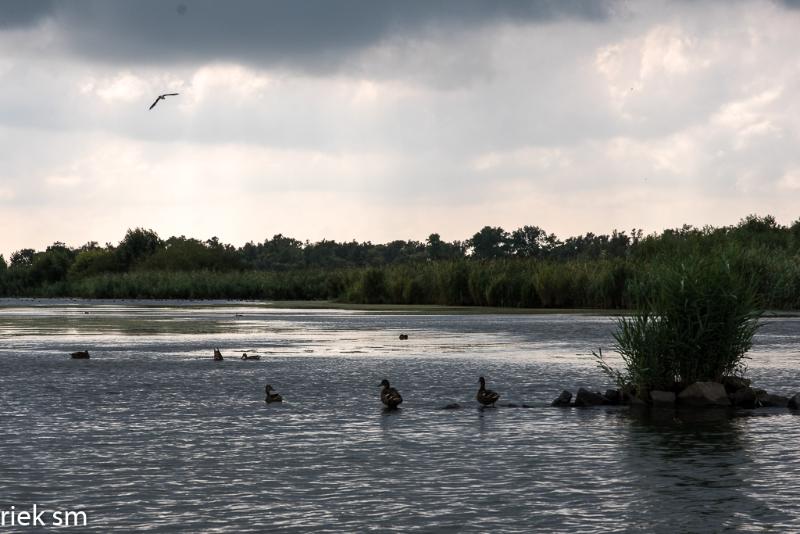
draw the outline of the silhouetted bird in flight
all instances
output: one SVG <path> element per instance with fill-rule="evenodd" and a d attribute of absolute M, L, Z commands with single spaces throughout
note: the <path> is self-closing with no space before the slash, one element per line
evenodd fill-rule
<path fill-rule="evenodd" d="M 178 93 L 165 93 L 167 94 L 162 94 L 158 96 L 149 109 L 152 110 L 160 100 L 164 100 L 166 96 L 176 96 L 180 94 Z"/>

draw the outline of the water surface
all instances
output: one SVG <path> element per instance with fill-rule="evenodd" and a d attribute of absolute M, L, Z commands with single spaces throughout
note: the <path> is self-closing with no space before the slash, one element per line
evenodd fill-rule
<path fill-rule="evenodd" d="M 800 471 L 800 418 L 787 410 L 758 410 L 733 416 L 696 413 L 632 414 L 627 408 L 555 409 L 547 405 L 563 389 L 610 387 L 589 353 L 600 345 L 610 352 L 613 318 L 579 315 L 422 315 L 331 310 L 278 310 L 249 305 L 184 306 L 119 303 L 111 305 L 54 303 L 48 306 L 8 305 L 0 308 L 0 509 L 38 504 L 39 508 L 85 510 L 90 532 L 231 532 L 349 532 L 372 531 L 429 532 L 651 532 L 800 531 L 800 501 L 794 484 Z M 757 337 L 749 366 L 756 385 L 784 395 L 798 390 L 796 369 L 800 348 L 800 318 L 768 319 Z M 506 401 L 531 407 L 478 409 L 473 397 L 481 374 Z M 380 379 L 389 378 L 406 400 L 397 412 L 384 412 L 378 399 Z M 281 405 L 263 403 L 264 384 L 271 383 L 287 400 Z M 70 360 L 69 351 L 89 349 L 92 360 Z M 242 352 L 261 354 L 261 361 L 239 361 Z M 211 362 L 212 348 L 219 347 L 227 360 Z M 440 408 L 454 401 L 464 406 L 457 411 Z"/>

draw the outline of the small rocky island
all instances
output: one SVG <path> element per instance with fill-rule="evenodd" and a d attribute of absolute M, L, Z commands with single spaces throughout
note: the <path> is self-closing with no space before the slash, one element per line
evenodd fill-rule
<path fill-rule="evenodd" d="M 677 407 L 714 408 L 728 407 L 746 409 L 752 409 L 766 407 L 800 409 L 800 392 L 790 397 L 769 393 L 763 389 L 752 387 L 749 379 L 733 376 L 725 376 L 719 382 L 707 381 L 697 381 L 687 386 L 679 383 L 666 390 L 638 390 L 634 387 L 607 390 L 603 393 L 580 388 L 574 398 L 571 392 L 564 390 L 550 405 L 557 407 L 583 407 L 607 405 L 627 405 L 667 409 Z"/>
<path fill-rule="evenodd" d="M 603 393 L 580 388 L 574 398 L 571 392 L 565 390 L 552 402 L 552 406 L 579 407 L 606 405 L 624 405 L 665 409 L 685 407 L 751 409 L 766 407 L 799 409 L 800 393 L 790 398 L 753 387 L 750 380 L 745 378 L 747 353 L 760 326 L 763 312 L 753 278 L 748 276 L 723 254 L 717 257 L 700 254 L 691 249 L 663 256 L 650 271 L 631 284 L 629 294 L 631 312 L 617 319 L 614 349 L 621 358 L 623 366 L 618 370 L 606 360 L 601 349 L 593 352 L 598 368 L 619 387 Z"/>

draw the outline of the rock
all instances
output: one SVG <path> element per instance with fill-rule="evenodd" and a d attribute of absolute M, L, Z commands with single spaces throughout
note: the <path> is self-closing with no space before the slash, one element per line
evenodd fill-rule
<path fill-rule="evenodd" d="M 559 396 L 553 401 L 552 400 L 551 406 L 563 406 L 568 407 L 571 403 L 572 395 L 570 391 L 563 390 Z"/>
<path fill-rule="evenodd" d="M 722 376 L 721 381 L 725 388 L 728 393 L 734 393 L 738 391 L 751 385 L 751 380 L 740 377 L 734 376 Z"/>
<path fill-rule="evenodd" d="M 730 396 L 733 405 L 739 407 L 751 409 L 756 407 L 757 396 L 755 390 L 747 386 L 739 389 Z"/>
<path fill-rule="evenodd" d="M 725 388 L 722 384 L 715 382 L 695 382 L 680 392 L 678 396 L 678 400 L 681 404 L 700 407 L 723 406 L 730 406 L 730 400 L 727 395 Z"/>
<path fill-rule="evenodd" d="M 622 394 L 619 390 L 615 389 L 610 389 L 605 392 L 604 396 L 607 400 L 609 404 L 618 405 L 622 403 Z"/>
<path fill-rule="evenodd" d="M 779 395 L 775 395 L 767 393 L 762 394 L 757 396 L 756 405 L 760 407 L 784 407 L 784 408 L 788 406 L 789 400 L 787 397 Z"/>
<path fill-rule="evenodd" d="M 629 405 L 634 406 L 647 406 L 647 402 L 635 395 L 631 395 L 627 397 L 627 401 Z"/>
<path fill-rule="evenodd" d="M 597 392 L 592 392 L 581 387 L 576 394 L 575 406 L 580 407 L 593 406 L 605 404 L 608 404 L 608 400 L 604 396 Z"/>
<path fill-rule="evenodd" d="M 652 390 L 654 391 L 650 391 L 650 397 L 652 402 L 654 406 L 673 406 L 676 400 L 676 396 L 674 392 L 668 391 Z"/>
<path fill-rule="evenodd" d="M 788 402 L 788 408 L 792 409 L 796 409 L 800 408 L 800 394 L 796 394 L 790 398 Z"/>

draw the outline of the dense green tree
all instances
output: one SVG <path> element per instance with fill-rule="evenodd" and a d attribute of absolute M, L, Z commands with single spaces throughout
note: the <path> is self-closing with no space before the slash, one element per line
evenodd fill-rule
<path fill-rule="evenodd" d="M 789 241 L 791 249 L 796 253 L 800 253 L 800 218 L 793 223 L 789 229 L 790 236 Z"/>
<path fill-rule="evenodd" d="M 427 258 L 432 261 L 448 260 L 452 260 L 464 257 L 465 253 L 464 247 L 460 241 L 455 241 L 451 243 L 443 241 L 438 233 L 433 233 L 426 239 L 425 247 Z"/>
<path fill-rule="evenodd" d="M 470 238 L 467 243 L 472 252 L 473 257 L 479 259 L 493 259 L 508 256 L 510 249 L 509 245 L 510 241 L 510 235 L 500 227 L 494 227 L 486 226 Z"/>
<path fill-rule="evenodd" d="M 72 279 L 78 279 L 122 270 L 121 264 L 113 249 L 108 249 L 94 248 L 79 251 L 69 270 L 68 277 Z"/>
<path fill-rule="evenodd" d="M 234 270 L 241 267 L 240 257 L 232 247 L 224 246 L 215 238 L 203 242 L 182 237 L 172 237 L 164 242 L 164 246 L 140 262 L 137 268 L 143 270 L 185 271 L 198 270 L 208 270 L 217 271 Z"/>
<path fill-rule="evenodd" d="M 29 267 L 33 264 L 33 259 L 36 253 L 35 249 L 23 249 L 13 252 L 10 258 L 11 266 L 16 268 L 25 267 Z"/>
<path fill-rule="evenodd" d="M 275 234 L 270 241 L 266 239 L 256 258 L 255 266 L 260 269 L 275 270 L 287 270 L 304 266 L 303 247 L 303 243 L 296 239 L 284 236 L 281 234 Z"/>
<path fill-rule="evenodd" d="M 741 220 L 737 226 L 730 231 L 735 240 L 746 243 L 752 246 L 762 246 L 772 249 L 785 247 L 791 242 L 791 235 L 784 226 L 779 225 L 774 217 L 770 215 L 762 217 L 752 214 Z"/>
<path fill-rule="evenodd" d="M 518 257 L 539 258 L 544 257 L 560 244 L 558 240 L 554 234 L 548 234 L 542 229 L 537 226 L 527 226 L 527 225 L 512 232 L 509 243 L 511 253 Z"/>
<path fill-rule="evenodd" d="M 116 249 L 117 255 L 122 265 L 126 267 L 132 266 L 143 259 L 153 254 L 162 247 L 162 241 L 155 231 L 141 228 L 132 229 L 128 230 L 125 236 Z"/>
<path fill-rule="evenodd" d="M 66 247 L 63 242 L 57 242 L 50 246 L 43 252 L 35 253 L 31 261 L 28 274 L 30 282 L 34 285 L 48 284 L 62 281 L 66 279 L 67 274 L 74 259 L 74 252 Z"/>

